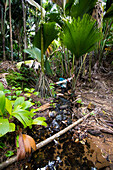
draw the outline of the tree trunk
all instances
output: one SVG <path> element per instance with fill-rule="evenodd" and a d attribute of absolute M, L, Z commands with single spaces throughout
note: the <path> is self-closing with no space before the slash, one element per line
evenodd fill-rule
<path fill-rule="evenodd" d="M 44 46 L 43 39 L 43 24 L 41 23 L 41 68 L 43 75 L 44 73 L 44 63 L 43 50 L 43 44 Z M 42 0 L 41 1 L 41 22 L 43 21 L 43 17 L 42 4 Z"/>
<path fill-rule="evenodd" d="M 13 63 L 13 44 L 12 33 L 12 29 L 11 16 L 11 1 L 9 0 L 9 13 L 10 27 L 10 40 L 11 54 L 11 60 Z"/>
<path fill-rule="evenodd" d="M 6 60 L 5 49 L 5 12 L 3 11 L 3 7 L 0 3 L 1 9 L 1 29 L 2 39 L 3 53 L 3 60 L 5 61 Z"/>
<path fill-rule="evenodd" d="M 26 9 L 25 5 L 24 0 L 22 0 L 22 4 L 23 14 L 23 20 L 24 34 L 24 49 L 27 49 L 27 41 L 26 28 Z M 26 53 L 24 53 L 24 62 L 26 58 Z"/>

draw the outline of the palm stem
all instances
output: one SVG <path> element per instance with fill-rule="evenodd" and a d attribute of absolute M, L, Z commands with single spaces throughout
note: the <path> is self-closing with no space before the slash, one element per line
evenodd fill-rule
<path fill-rule="evenodd" d="M 87 53 L 86 53 L 83 59 L 83 61 L 79 70 L 77 77 L 75 81 L 73 90 L 75 90 L 76 84 L 78 79 L 83 65 L 87 56 Z"/>

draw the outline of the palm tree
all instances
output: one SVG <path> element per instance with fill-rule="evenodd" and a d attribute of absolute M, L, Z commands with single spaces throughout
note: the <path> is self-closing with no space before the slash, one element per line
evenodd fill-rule
<path fill-rule="evenodd" d="M 88 53 L 88 52 L 93 51 L 97 42 L 101 39 L 102 39 L 102 35 L 99 31 L 95 24 L 96 21 L 91 18 L 88 14 L 84 14 L 82 20 L 79 16 L 78 19 L 72 18 L 68 21 L 65 22 L 65 26 L 63 27 L 63 31 L 61 36 L 61 40 L 68 49 L 73 53 L 76 60 L 77 62 L 81 56 Z M 75 89 L 75 85 L 76 83 L 74 80 L 73 90 Z M 83 61 L 85 61 L 86 55 L 85 56 L 85 57 Z M 80 69 L 79 74 L 81 70 L 82 69 Z M 83 63 L 82 64 L 83 66 Z"/>

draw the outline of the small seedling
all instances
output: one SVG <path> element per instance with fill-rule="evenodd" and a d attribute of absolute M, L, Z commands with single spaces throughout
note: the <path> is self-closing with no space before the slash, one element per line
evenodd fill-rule
<path fill-rule="evenodd" d="M 8 152 L 4 155 L 7 157 L 11 157 L 10 156 L 14 155 L 13 151 L 7 151 Z"/>

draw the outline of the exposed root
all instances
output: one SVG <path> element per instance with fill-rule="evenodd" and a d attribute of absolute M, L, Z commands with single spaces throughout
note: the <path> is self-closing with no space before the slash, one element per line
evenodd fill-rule
<path fill-rule="evenodd" d="M 41 72 L 40 77 L 35 89 L 39 91 L 41 96 L 41 97 L 45 97 L 50 96 L 52 97 L 52 94 L 50 89 L 48 80 L 46 76 L 45 76 L 43 72 L 42 74 Z"/>

